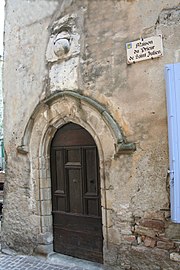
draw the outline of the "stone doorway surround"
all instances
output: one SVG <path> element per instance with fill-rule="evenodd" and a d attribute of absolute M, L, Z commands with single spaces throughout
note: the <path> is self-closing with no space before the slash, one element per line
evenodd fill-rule
<path fill-rule="evenodd" d="M 108 176 L 109 167 L 108 162 L 120 154 L 132 153 L 135 149 L 135 143 L 127 143 L 121 129 L 106 108 L 91 98 L 72 91 L 64 91 L 62 92 L 56 92 L 51 96 L 40 103 L 34 111 L 26 127 L 22 141 L 22 145 L 18 147 L 18 152 L 25 155 L 28 154 L 29 156 L 31 167 L 31 195 L 32 207 L 39 217 L 39 233 L 37 237 L 38 241 L 35 251 L 36 254 L 50 254 L 53 250 L 52 221 L 51 182 L 50 167 L 50 150 L 51 142 L 56 132 L 60 127 L 69 122 L 72 122 L 80 125 L 88 131 L 94 139 L 98 149 L 100 165 L 100 179 L 101 196 L 102 218 L 103 228 L 104 246 L 107 250 L 108 244 L 108 226 L 109 220 L 106 190 L 110 182 L 111 181 Z"/>

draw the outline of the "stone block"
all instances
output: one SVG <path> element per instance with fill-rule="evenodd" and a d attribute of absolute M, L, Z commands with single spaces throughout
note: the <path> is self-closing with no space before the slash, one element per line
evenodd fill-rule
<path fill-rule="evenodd" d="M 138 235 L 137 240 L 138 245 L 142 243 L 142 238 L 143 237 L 139 236 Z"/>
<path fill-rule="evenodd" d="M 40 178 L 40 187 L 43 188 L 51 188 L 51 180 L 52 179 L 48 178 L 44 177 L 46 178 Z"/>
<path fill-rule="evenodd" d="M 53 236 L 52 233 L 46 232 L 47 233 L 42 233 L 38 235 L 38 240 L 37 238 L 38 244 L 46 245 L 49 244 L 52 244 L 53 240 Z"/>
<path fill-rule="evenodd" d="M 104 216 L 106 213 L 106 218 L 107 224 L 105 225 L 109 228 L 113 226 L 112 214 L 112 210 L 108 209 L 107 210 L 103 208 L 102 209 L 103 214 L 104 212 Z"/>
<path fill-rule="evenodd" d="M 123 236 L 123 239 L 121 239 L 128 243 L 131 244 L 136 242 L 136 236 L 132 235 L 126 235 L 128 236 Z"/>
<path fill-rule="evenodd" d="M 46 169 L 46 165 L 45 158 L 41 157 L 39 159 L 39 169 L 41 170 Z"/>
<path fill-rule="evenodd" d="M 47 178 L 47 173 L 46 169 L 41 169 L 40 168 L 39 173 L 41 180 L 42 178 L 45 179 Z"/>
<path fill-rule="evenodd" d="M 54 64 L 51 69 L 49 73 L 50 77 L 50 87 L 52 92 L 58 90 L 77 89 L 78 87 L 78 70 L 79 58 L 77 57 L 73 58 L 68 60 L 70 61 L 65 61 L 60 64 Z"/>
<path fill-rule="evenodd" d="M 166 250 L 160 249 L 156 247 L 152 249 L 151 248 L 151 253 L 157 255 L 155 256 L 167 257 L 165 258 L 169 257 L 169 252 Z"/>
<path fill-rule="evenodd" d="M 153 229 L 159 231 L 163 231 L 165 228 L 165 224 L 162 220 L 152 219 L 144 219 L 140 220 L 139 224 L 144 227 L 152 228 Z"/>
<path fill-rule="evenodd" d="M 120 231 L 116 228 L 112 227 L 108 229 L 108 233 L 109 241 L 115 244 L 116 245 L 120 244 L 121 242 L 121 236 Z"/>
<path fill-rule="evenodd" d="M 174 244 L 172 241 L 157 241 L 157 247 L 161 249 L 169 250 L 173 249 L 175 245 Z"/>
<path fill-rule="evenodd" d="M 39 201 L 36 201 L 36 207 L 34 211 L 35 214 L 40 216 L 41 214 L 41 209 L 40 211 L 41 207 L 41 201 L 37 200 Z"/>
<path fill-rule="evenodd" d="M 48 171 L 50 168 L 50 158 L 49 157 L 47 158 L 46 156 L 45 162 L 45 166 Z"/>
<path fill-rule="evenodd" d="M 148 236 L 152 238 L 153 238 L 156 236 L 156 232 L 155 234 L 154 230 L 144 227 L 140 226 L 135 226 L 135 233 L 141 235 Z"/>
<path fill-rule="evenodd" d="M 152 248 L 156 246 L 156 240 L 149 237 L 145 237 L 144 244 L 146 247 L 151 247 Z"/>
<path fill-rule="evenodd" d="M 41 188 L 40 191 L 41 196 L 41 200 L 45 200 L 43 201 L 47 200 L 51 200 L 51 188 Z"/>
<path fill-rule="evenodd" d="M 106 206 L 108 209 L 112 209 L 112 200 L 113 202 L 112 198 L 113 194 L 112 196 L 112 190 L 106 190 Z"/>
<path fill-rule="evenodd" d="M 52 216 L 50 215 L 48 216 L 42 216 L 42 227 L 47 227 L 52 226 Z"/>
<path fill-rule="evenodd" d="M 172 252 L 174 253 L 170 253 L 170 259 L 177 262 L 180 262 L 180 254 L 178 253 Z"/>
<path fill-rule="evenodd" d="M 10 256 L 14 256 L 17 255 L 17 252 L 7 247 L 6 248 L 2 248 L 1 251 L 2 253 Z"/>
<path fill-rule="evenodd" d="M 35 195 L 35 200 L 38 201 L 40 200 L 40 196 L 39 187 L 39 178 L 36 182 L 36 186 L 34 191 Z"/>
<path fill-rule="evenodd" d="M 52 252 L 53 252 L 53 244 L 48 244 L 50 245 L 38 245 L 35 250 L 34 252 L 37 254 L 46 255 Z"/>
<path fill-rule="evenodd" d="M 52 208 L 52 204 L 51 200 L 44 200 L 46 201 L 42 201 L 41 204 L 41 209 L 42 215 L 49 216 L 47 215 L 51 215 Z"/>
<path fill-rule="evenodd" d="M 46 233 L 49 232 L 47 233 L 51 232 L 52 234 L 53 228 L 52 224 L 50 225 L 42 226 L 41 231 L 42 229 L 42 233 Z"/>

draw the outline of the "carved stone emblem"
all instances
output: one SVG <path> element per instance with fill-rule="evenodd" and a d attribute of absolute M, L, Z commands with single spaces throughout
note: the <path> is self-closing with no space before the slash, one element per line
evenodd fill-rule
<path fill-rule="evenodd" d="M 76 21 L 77 19 L 77 14 L 70 14 L 72 15 L 67 15 L 59 19 L 54 22 L 51 28 L 50 38 L 48 44 L 46 54 L 46 58 L 48 62 L 55 62 L 61 60 L 66 60 L 77 56 L 80 52 L 80 46 L 79 42 L 80 36 Z"/>
<path fill-rule="evenodd" d="M 63 32 L 58 33 L 54 41 L 54 52 L 55 54 L 58 58 L 63 56 L 63 55 L 68 53 L 70 49 L 71 42 L 70 38 L 70 34 L 66 31 L 61 31 Z"/>

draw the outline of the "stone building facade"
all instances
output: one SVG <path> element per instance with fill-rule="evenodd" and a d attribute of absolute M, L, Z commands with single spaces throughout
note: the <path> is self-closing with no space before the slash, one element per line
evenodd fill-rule
<path fill-rule="evenodd" d="M 4 157 L 3 140 L 3 101 L 2 84 L 2 75 L 3 59 L 1 55 L 0 56 L 0 171 L 2 172 L 4 169 Z M 1 181 L 0 179 L 0 182 L 3 182 L 3 180 Z M 4 179 L 4 175 L 2 178 Z"/>
<path fill-rule="evenodd" d="M 53 250 L 52 186 L 50 157 L 51 143 L 57 131 L 66 124 L 73 123 L 80 125 L 90 134 L 96 143 L 99 159 L 103 241 L 103 263 L 118 269 L 180 269 L 179 258 L 180 225 L 171 222 L 169 192 L 167 122 L 164 70 L 165 64 L 179 62 L 180 58 L 179 38 L 180 26 L 180 11 L 179 0 L 98 0 L 50 0 L 6 0 L 5 15 L 4 90 L 4 129 L 6 160 L 6 175 L 3 216 L 3 248 L 26 254 L 50 254 Z M 127 42 L 161 34 L 163 38 L 164 55 L 162 57 L 133 64 L 127 65 L 125 46 Z"/>
<path fill-rule="evenodd" d="M 2 72 L 3 60 L 0 54 L 0 138 L 2 141 L 3 137 L 3 100 L 2 85 Z"/>

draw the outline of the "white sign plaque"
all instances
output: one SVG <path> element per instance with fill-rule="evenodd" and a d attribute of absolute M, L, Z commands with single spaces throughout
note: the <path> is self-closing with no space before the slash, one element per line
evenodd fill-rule
<path fill-rule="evenodd" d="M 139 40 L 127 43 L 126 42 L 127 58 L 127 63 L 130 64 L 141 61 L 155 58 L 159 57 L 163 55 L 162 36 L 160 35 L 156 36 L 154 36 L 149 38 L 139 39 Z"/>

